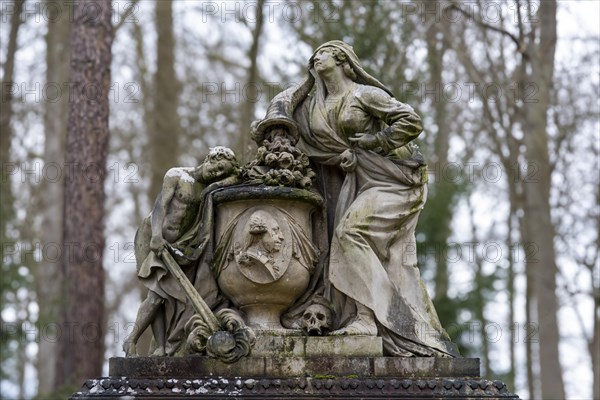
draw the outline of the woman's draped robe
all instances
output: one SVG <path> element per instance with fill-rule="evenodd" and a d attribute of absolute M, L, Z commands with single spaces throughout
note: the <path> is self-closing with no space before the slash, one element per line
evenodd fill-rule
<path fill-rule="evenodd" d="M 422 131 L 420 120 L 411 107 L 400 102 L 379 88 L 354 83 L 337 103 L 327 103 L 319 94 L 325 91 L 317 89 L 317 96 L 305 98 L 293 115 L 300 127 L 300 147 L 318 166 L 321 181 L 319 185 L 326 199 L 331 238 L 328 267 L 325 272 L 326 295 L 335 305 L 337 328 L 347 325 L 356 313 L 356 301 L 373 311 L 386 353 L 395 356 L 457 356 L 458 352 L 443 329 L 422 281 L 417 266 L 415 228 L 427 195 L 427 176 L 426 167 L 416 147 L 408 143 Z M 378 136 L 384 148 L 377 152 L 365 150 L 352 145 L 348 138 L 357 133 L 370 133 Z M 355 170 L 343 171 L 340 166 L 342 153 L 356 161 Z M 317 78 L 317 85 L 323 84 Z"/>

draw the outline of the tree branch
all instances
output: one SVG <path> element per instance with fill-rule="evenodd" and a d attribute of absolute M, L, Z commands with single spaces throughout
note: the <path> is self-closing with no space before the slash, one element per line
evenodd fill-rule
<path fill-rule="evenodd" d="M 122 27 L 127 20 L 129 16 L 131 16 L 140 0 L 132 0 L 129 5 L 121 16 L 119 20 L 115 26 L 114 29 L 115 34 L 116 34 L 118 30 Z"/>
<path fill-rule="evenodd" d="M 517 47 L 517 51 L 527 57 L 527 52 L 524 43 L 516 36 L 510 32 L 506 30 L 496 26 L 489 24 L 477 19 L 459 6 L 454 3 L 450 3 L 447 7 L 451 9 L 455 10 L 461 14 L 471 19 L 476 24 L 483 28 L 488 29 L 492 31 L 500 33 L 508 37 L 515 43 Z"/>

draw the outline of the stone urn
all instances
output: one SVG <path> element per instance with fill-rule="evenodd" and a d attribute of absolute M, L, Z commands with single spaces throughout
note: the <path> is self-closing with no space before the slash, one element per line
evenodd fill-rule
<path fill-rule="evenodd" d="M 224 189 L 214 194 L 215 210 L 215 234 L 217 245 L 213 262 L 213 270 L 220 289 L 245 316 L 246 324 L 258 331 L 267 331 L 281 333 L 286 331 L 280 322 L 281 315 L 303 295 L 307 289 L 317 260 L 318 251 L 313 241 L 313 214 L 322 206 L 322 199 L 318 194 L 302 189 L 262 186 L 237 186 Z"/>

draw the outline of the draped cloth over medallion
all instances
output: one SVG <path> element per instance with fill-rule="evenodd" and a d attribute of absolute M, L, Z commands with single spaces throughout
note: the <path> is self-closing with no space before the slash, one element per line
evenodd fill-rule
<path fill-rule="evenodd" d="M 416 146 L 410 142 L 422 131 L 421 120 L 411 107 L 396 100 L 384 85 L 364 71 L 351 47 L 341 41 L 331 41 L 318 48 L 332 47 L 342 51 L 357 77 L 337 102 L 325 101 L 326 88 L 309 62 L 309 75 L 303 82 L 277 95 L 269 107 L 291 115 L 298 125 L 300 136 L 298 147 L 308 155 L 315 166 L 318 178 L 317 187 L 326 200 L 328 219 L 329 257 L 325 267 L 322 293 L 334 305 L 337 327 L 344 326 L 355 316 L 357 302 L 373 311 L 386 354 L 394 356 L 457 356 L 458 352 L 441 325 L 417 268 L 415 229 L 418 217 L 427 197 L 427 173 L 425 163 Z M 371 133 L 380 139 L 382 147 L 372 151 L 353 146 L 348 138 L 358 133 Z M 343 158 L 352 162 L 352 167 L 344 171 L 340 166 Z M 315 87 L 314 96 L 308 93 Z"/>

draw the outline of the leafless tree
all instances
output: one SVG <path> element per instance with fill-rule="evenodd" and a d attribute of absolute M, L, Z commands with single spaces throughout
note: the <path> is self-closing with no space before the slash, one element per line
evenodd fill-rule
<path fill-rule="evenodd" d="M 56 370 L 55 386 L 58 388 L 71 385 L 77 385 L 91 376 L 99 376 L 104 358 L 104 273 L 103 266 L 105 198 L 104 185 L 109 138 L 108 119 L 109 115 L 108 94 L 110 83 L 111 47 L 113 39 L 111 2 L 89 0 L 76 2 L 74 6 L 71 34 L 71 62 L 70 81 L 77 85 L 69 104 L 65 158 L 65 164 L 75 166 L 72 176 L 65 178 L 64 197 L 64 232 L 63 247 L 69 246 L 73 250 L 63 256 L 63 272 L 66 278 L 65 303 L 61 326 L 69 332 L 60 336 Z M 95 95 L 83 89 L 90 87 L 96 88 Z M 90 8 L 99 11 L 93 15 L 88 14 Z"/>

